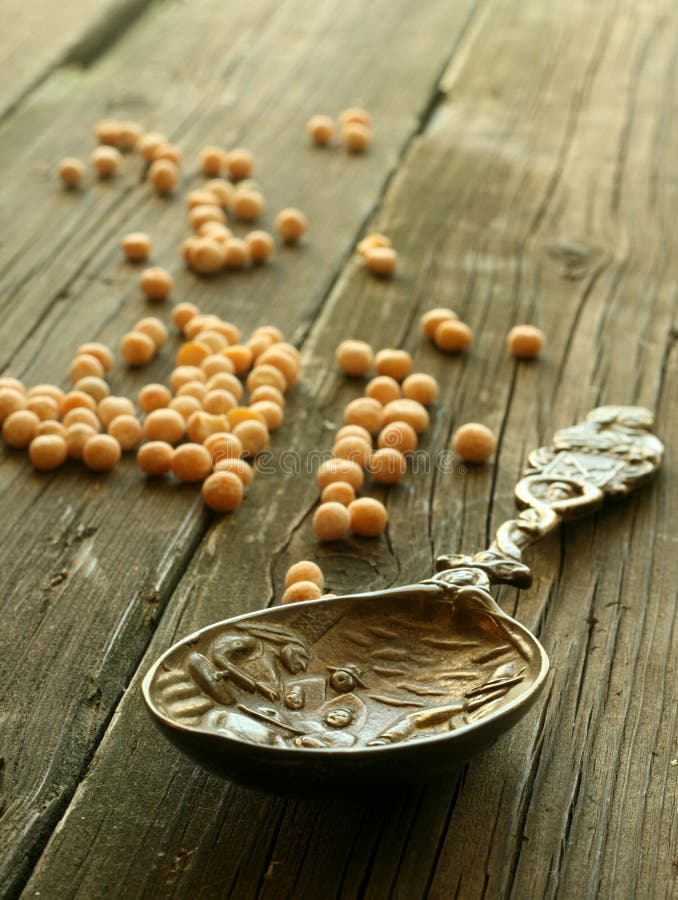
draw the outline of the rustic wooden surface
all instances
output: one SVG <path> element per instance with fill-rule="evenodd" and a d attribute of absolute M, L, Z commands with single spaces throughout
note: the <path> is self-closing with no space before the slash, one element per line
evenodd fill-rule
<path fill-rule="evenodd" d="M 96 337 L 113 343 L 144 312 L 132 268 L 120 262 L 117 242 L 122 231 L 148 227 L 155 239 L 157 260 L 177 270 L 177 294 L 248 328 L 273 320 L 303 348 L 304 370 L 275 447 L 327 447 L 345 401 L 359 393 L 328 365 L 337 341 L 352 335 L 411 350 L 418 366 L 439 376 L 444 389 L 424 446 L 444 449 L 455 426 L 471 418 L 489 423 L 502 437 L 495 464 L 477 470 L 422 474 L 385 494 L 391 518 L 388 540 L 317 548 L 308 525 L 317 494 L 311 476 L 259 477 L 239 514 L 219 521 L 206 514 L 193 489 L 144 485 L 130 459 L 105 479 L 74 469 L 43 477 L 31 472 L 22 453 L 4 453 L 0 466 L 2 573 L 0 648 L 0 890 L 4 896 L 51 897 L 669 897 L 675 889 L 676 835 L 675 508 L 671 447 L 678 441 L 675 209 L 678 127 L 675 120 L 678 19 L 673 5 L 497 0 L 421 4 L 253 0 L 86 4 L 71 0 L 51 35 L 40 34 L 14 85 L 1 76 L 0 169 L 0 365 L 30 382 L 64 379 L 64 363 L 79 341 Z M 445 790 L 427 787 L 377 800 L 289 801 L 255 794 L 205 775 L 165 745 L 142 709 L 138 685 L 151 661 L 175 639 L 216 619 L 271 603 L 291 559 L 317 555 L 333 590 L 383 586 L 422 577 L 439 551 L 478 548 L 512 508 L 512 486 L 529 450 L 596 404 L 640 402 L 653 409 L 669 456 L 656 486 L 545 543 L 535 555 L 535 586 L 528 592 L 503 591 L 500 602 L 540 636 L 554 664 L 545 698 L 517 729 L 461 771 Z M 107 114 L 137 118 L 180 143 L 190 161 L 205 142 L 251 145 L 271 210 L 293 203 L 310 215 L 309 241 L 297 251 L 281 251 L 267 271 L 234 275 L 206 284 L 181 271 L 175 250 L 186 229 L 181 204 L 150 197 L 132 160 L 117 183 L 67 197 L 54 183 L 53 164 L 63 153 L 87 153 L 93 119 Z M 308 149 L 302 130 L 308 114 L 366 103 L 377 121 L 374 148 L 364 159 Z M 430 306 L 450 304 L 474 329 L 477 341 L 465 359 L 446 358 L 420 340 L 415 320 Z M 352 248 L 367 222 L 390 233 L 401 255 L 393 282 L 371 280 L 354 262 Z M 538 365 L 514 365 L 504 352 L 504 334 L 519 321 L 532 321 L 547 332 L 548 351 Z M 170 369 L 170 352 L 161 354 L 141 376 L 115 372 L 115 391 L 128 392 Z M 15 26 L 1 41 L 0 76 L 15 67 Z M 48 14 L 33 0 L 17 7 L 24 20 Z"/>

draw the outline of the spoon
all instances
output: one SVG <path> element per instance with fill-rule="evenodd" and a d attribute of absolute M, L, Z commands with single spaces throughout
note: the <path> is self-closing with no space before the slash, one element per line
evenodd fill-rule
<path fill-rule="evenodd" d="M 154 720 L 166 737 L 201 766 L 229 779 L 275 793 L 304 794 L 329 784 L 357 787 L 426 780 L 450 773 L 516 723 L 536 703 L 550 667 L 545 649 L 527 628 L 503 612 L 489 592 L 490 584 L 507 583 L 522 589 L 531 586 L 531 570 L 520 560 L 524 549 L 556 528 L 560 521 L 594 512 L 606 495 L 624 495 L 650 478 L 662 462 L 663 446 L 651 432 L 653 417 L 646 408 L 606 406 L 594 409 L 582 423 L 557 431 L 551 446 L 534 450 L 514 493 L 521 512 L 500 527 L 490 548 L 470 556 L 458 554 L 438 558 L 436 575 L 418 584 L 274 607 L 212 624 L 174 644 L 151 668 L 143 680 L 143 696 Z"/>

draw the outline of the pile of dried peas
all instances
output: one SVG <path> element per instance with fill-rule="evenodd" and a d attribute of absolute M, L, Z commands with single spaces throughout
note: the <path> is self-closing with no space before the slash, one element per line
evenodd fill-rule
<path fill-rule="evenodd" d="M 69 369 L 73 390 L 67 393 L 50 384 L 26 390 L 17 379 L 0 378 L 0 415 L 5 439 L 11 446 L 26 446 L 36 468 L 55 469 L 70 456 L 101 472 L 114 467 L 123 452 L 138 447 L 138 465 L 148 475 L 174 474 L 181 481 L 203 481 L 202 494 L 209 507 L 220 511 L 235 510 L 255 472 L 243 457 L 253 457 L 268 445 L 269 434 L 283 423 L 284 392 L 297 380 L 300 364 L 298 351 L 271 325 L 257 329 L 243 345 L 237 327 L 214 316 L 205 316 L 189 303 L 175 305 L 172 318 L 187 339 L 178 351 L 169 386 L 148 383 L 136 397 L 145 417 L 142 424 L 130 400 L 111 396 L 106 377 L 114 361 L 110 350 L 98 342 L 80 346 Z M 344 341 L 337 350 L 338 365 L 349 375 L 364 375 L 374 363 L 377 374 L 366 386 L 364 396 L 346 406 L 344 427 L 337 432 L 332 459 L 320 466 L 317 477 L 323 495 L 312 524 L 320 540 L 334 540 L 353 533 L 373 537 L 384 531 L 388 518 L 384 505 L 370 497 L 355 498 L 367 471 L 377 483 L 395 484 L 406 471 L 406 456 L 417 448 L 418 436 L 429 424 L 427 406 L 434 401 L 440 387 L 431 375 L 411 372 L 412 360 L 406 351 L 387 349 L 376 354 L 362 341 Z M 251 177 L 255 160 L 247 149 L 210 146 L 201 150 L 198 163 L 208 182 L 184 197 L 193 234 L 185 240 L 181 251 L 186 264 L 201 276 L 266 262 L 275 246 L 267 231 L 253 230 L 239 240 L 227 226 L 227 213 L 240 222 L 257 222 L 266 207 L 265 196 Z M 148 166 L 147 181 L 162 196 L 174 192 L 181 178 L 182 152 L 159 133 L 144 134 L 138 123 L 103 120 L 94 127 L 99 146 L 91 153 L 90 162 L 99 178 L 113 178 L 122 164 L 122 153 L 136 149 Z M 146 317 L 120 340 L 120 355 L 131 366 L 144 366 L 168 340 L 167 328 L 157 317 Z M 449 309 L 437 308 L 422 316 L 421 331 L 443 351 L 463 352 L 472 342 L 472 331 Z M 457 430 L 451 445 L 464 460 L 484 462 L 496 448 L 494 434 L 483 424 L 468 423 Z M 367 270 L 382 278 L 394 274 L 398 256 L 387 236 L 373 232 L 356 246 Z M 366 152 L 372 139 L 372 118 L 364 109 L 343 110 L 339 119 L 341 145 L 352 154 Z M 321 595 L 324 578 L 315 563 L 303 561 L 287 573 L 284 603 Z M 514 327 L 506 340 L 516 358 L 535 358 L 543 346 L 543 334 L 531 325 Z M 173 278 L 167 270 L 156 267 L 143 271 L 139 286 L 149 300 L 164 301 L 173 289 Z M 274 226 L 283 242 L 296 243 L 307 231 L 306 217 L 290 207 L 277 213 Z M 146 262 L 153 244 L 145 233 L 129 233 L 122 238 L 122 250 L 130 262 Z M 315 115 L 306 127 L 316 146 L 330 145 L 337 126 L 328 115 Z M 80 160 L 68 157 L 59 164 L 59 174 L 66 188 L 79 187 L 86 172 Z M 242 405 L 243 389 L 238 377 L 247 377 L 250 405 Z"/>

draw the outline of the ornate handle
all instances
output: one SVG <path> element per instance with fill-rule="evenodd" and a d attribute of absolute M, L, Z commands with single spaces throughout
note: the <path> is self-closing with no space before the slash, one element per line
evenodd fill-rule
<path fill-rule="evenodd" d="M 532 578 L 530 570 L 521 560 L 523 550 L 556 528 L 561 520 L 586 515 L 598 507 L 607 495 L 625 495 L 652 477 L 662 463 L 663 445 L 651 431 L 654 419 L 646 408 L 606 406 L 594 409 L 582 423 L 557 431 L 551 447 L 542 447 L 530 453 L 528 466 L 515 489 L 516 502 L 524 511 L 500 526 L 490 547 L 471 556 L 459 554 L 438 557 L 435 582 L 463 588 L 474 585 L 474 593 L 486 592 L 490 584 L 509 583 L 521 588 L 530 586 Z"/>

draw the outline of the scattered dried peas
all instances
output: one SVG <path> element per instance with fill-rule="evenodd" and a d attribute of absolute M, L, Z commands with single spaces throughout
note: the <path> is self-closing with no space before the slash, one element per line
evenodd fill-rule
<path fill-rule="evenodd" d="M 434 402 L 438 395 L 440 389 L 437 380 L 432 376 L 425 373 L 415 373 L 410 375 L 403 381 L 402 388 L 403 394 L 407 399 L 411 399 L 417 401 L 423 405 L 427 406 Z"/>
<path fill-rule="evenodd" d="M 154 340 L 146 334 L 138 331 L 133 331 L 124 335 L 119 344 L 119 351 L 121 356 L 129 366 L 138 367 L 145 365 L 152 360 L 155 355 L 157 349 Z"/>
<path fill-rule="evenodd" d="M 134 405 L 128 398 L 119 396 L 109 396 L 100 401 L 96 410 L 97 414 L 102 426 L 107 427 L 114 418 L 120 415 L 134 415 Z"/>
<path fill-rule="evenodd" d="M 168 330 L 162 321 L 156 317 L 146 317 L 139 320 L 134 327 L 134 331 L 143 333 L 152 339 L 155 345 L 156 349 L 160 349 L 168 341 Z"/>
<path fill-rule="evenodd" d="M 147 177 L 149 182 L 152 186 L 159 194 L 164 195 L 172 193 L 176 186 L 179 180 L 180 172 L 178 165 L 168 158 L 157 158 L 151 164 L 148 170 Z"/>
<path fill-rule="evenodd" d="M 227 471 L 232 473 L 239 477 L 245 487 L 250 484 L 254 476 L 254 470 L 251 465 L 244 460 L 239 458 L 228 458 L 219 459 L 215 464 L 215 471 Z"/>
<path fill-rule="evenodd" d="M 244 455 L 250 457 L 254 456 L 266 448 L 269 443 L 269 432 L 267 426 L 261 422 L 253 420 L 247 420 L 239 423 L 233 428 L 233 433 L 242 443 Z"/>
<path fill-rule="evenodd" d="M 368 464 L 372 453 L 372 445 L 371 440 L 368 442 L 357 436 L 348 435 L 335 443 L 332 452 L 337 458 L 349 460 L 358 464 L 361 468 L 365 468 Z"/>
<path fill-rule="evenodd" d="M 347 459 L 341 459 L 335 457 L 321 463 L 318 469 L 316 478 L 319 488 L 322 489 L 332 482 L 339 481 L 348 482 L 357 492 L 362 487 L 364 480 L 364 476 L 363 469 L 357 463 Z"/>
<path fill-rule="evenodd" d="M 284 581 L 284 587 L 287 588 L 294 584 L 301 582 L 311 582 L 321 590 L 324 589 L 324 578 L 321 568 L 315 563 L 308 560 L 302 560 L 289 567 L 286 573 Z"/>
<path fill-rule="evenodd" d="M 266 384 L 272 385 L 278 389 L 283 393 L 287 392 L 288 386 L 287 381 L 280 369 L 273 365 L 257 361 L 257 365 L 249 373 L 246 380 L 246 386 L 248 391 L 252 391 L 258 386 Z"/>
<path fill-rule="evenodd" d="M 376 400 L 383 405 L 400 398 L 402 395 L 401 387 L 395 379 L 389 375 L 378 375 L 367 384 L 365 390 L 365 396 Z"/>
<path fill-rule="evenodd" d="M 228 269 L 236 270 L 244 268 L 249 264 L 251 258 L 249 245 L 244 241 L 238 238 L 229 238 L 223 246 L 223 251 L 224 267 Z"/>
<path fill-rule="evenodd" d="M 169 161 L 178 166 L 180 166 L 183 160 L 183 153 L 177 146 L 170 143 L 162 143 L 155 148 L 153 155 L 153 161 L 164 160 Z"/>
<path fill-rule="evenodd" d="M 379 233 L 370 233 L 363 238 L 357 245 L 357 252 L 364 258 L 368 250 L 369 250 L 375 247 L 392 247 L 391 240 L 386 236 Z"/>
<path fill-rule="evenodd" d="M 177 367 L 190 366 L 199 366 L 211 353 L 211 348 L 205 344 L 198 341 L 190 341 L 183 344 L 179 349 L 175 358 L 175 363 Z"/>
<path fill-rule="evenodd" d="M 168 408 L 177 411 L 184 419 L 187 423 L 194 412 L 202 410 L 202 404 L 197 398 L 187 395 L 174 397 L 168 405 Z"/>
<path fill-rule="evenodd" d="M 481 463 L 489 459 L 496 447 L 496 439 L 492 431 L 486 425 L 471 422 L 463 425 L 455 431 L 452 441 L 452 448 L 463 460 L 474 463 Z"/>
<path fill-rule="evenodd" d="M 355 499 L 350 505 L 347 510 L 350 520 L 350 528 L 355 534 L 365 537 L 376 537 L 384 531 L 388 523 L 388 514 L 386 509 L 380 501 L 367 497 Z"/>
<path fill-rule="evenodd" d="M 12 447 L 22 449 L 28 447 L 31 442 L 34 438 L 40 421 L 38 417 L 35 413 L 25 409 L 12 412 L 4 421 L 2 429 L 2 436 L 5 443 Z"/>
<path fill-rule="evenodd" d="M 74 157 L 66 157 L 60 161 L 58 168 L 58 174 L 64 186 L 70 189 L 74 189 L 80 185 L 85 175 L 85 167 L 81 160 Z"/>
<path fill-rule="evenodd" d="M 85 442 L 82 453 L 82 458 L 89 469 L 102 472 L 112 470 L 121 458 L 121 446 L 115 438 L 107 434 L 96 434 Z"/>
<path fill-rule="evenodd" d="M 176 410 L 170 408 L 154 410 L 146 416 L 143 427 L 146 437 L 153 441 L 164 441 L 173 445 L 178 443 L 186 433 L 186 424 L 183 418 Z"/>
<path fill-rule="evenodd" d="M 50 420 L 55 420 L 59 414 L 59 405 L 54 398 L 46 395 L 35 395 L 27 398 L 25 408 L 30 411 L 36 414 L 41 421 Z"/>
<path fill-rule="evenodd" d="M 104 367 L 96 356 L 85 353 L 80 353 L 72 361 L 69 367 L 69 375 L 72 382 L 76 382 L 85 377 L 92 376 L 101 378 L 105 373 Z"/>
<path fill-rule="evenodd" d="M 221 224 L 225 224 L 226 220 L 226 216 L 221 206 L 216 204 L 212 205 L 204 204 L 192 208 L 189 212 L 189 222 L 192 228 L 197 231 L 203 225 L 209 222 L 213 222 Z"/>
<path fill-rule="evenodd" d="M 187 433 L 190 440 L 197 443 L 203 444 L 210 435 L 227 432 L 229 428 L 229 424 L 226 416 L 207 413 L 203 411 L 199 411 L 192 414 L 189 418 L 187 424 Z"/>
<path fill-rule="evenodd" d="M 335 355 L 339 367 L 347 374 L 351 376 L 362 376 L 372 367 L 374 356 L 371 346 L 367 342 L 359 340 L 350 339 L 342 342 L 338 345 Z"/>
<path fill-rule="evenodd" d="M 181 302 L 174 306 L 171 314 L 172 320 L 176 327 L 183 330 L 190 320 L 200 313 L 199 312 L 198 308 L 193 304 L 186 302 Z"/>
<path fill-rule="evenodd" d="M 61 402 L 62 402 L 65 395 L 64 391 L 55 385 L 47 384 L 40 384 L 30 388 L 25 396 L 30 397 L 38 395 L 43 396 L 49 396 L 56 400 L 60 408 Z"/>
<path fill-rule="evenodd" d="M 404 398 L 399 400 L 393 401 L 385 406 L 383 410 L 383 421 L 385 425 L 398 421 L 402 421 L 407 423 L 419 434 L 428 427 L 430 419 L 429 415 L 425 407 L 417 401 Z"/>
<path fill-rule="evenodd" d="M 284 396 L 280 390 L 271 385 L 260 385 L 253 390 L 250 394 L 250 403 L 253 407 L 257 402 L 264 401 L 268 401 L 276 404 L 282 408 L 285 407 L 286 403 Z"/>
<path fill-rule="evenodd" d="M 201 404 L 208 391 L 206 386 L 203 382 L 195 381 L 184 383 L 177 391 L 177 397 L 190 396 L 198 400 Z"/>
<path fill-rule="evenodd" d="M 355 498 L 355 491 L 352 485 L 347 482 L 341 481 L 329 483 L 322 491 L 321 498 L 322 503 L 333 502 L 338 502 L 347 507 Z"/>
<path fill-rule="evenodd" d="M 250 348 L 243 345 L 236 344 L 225 348 L 222 352 L 223 357 L 229 360 L 232 364 L 234 373 L 240 375 L 245 374 L 251 367 L 253 360 L 253 355 Z"/>
<path fill-rule="evenodd" d="M 224 415 L 237 406 L 237 401 L 233 394 L 226 390 L 222 389 L 215 389 L 207 392 L 202 399 L 203 409 L 208 413 L 219 415 Z"/>
<path fill-rule="evenodd" d="M 263 352 L 256 362 L 255 369 L 265 365 L 270 365 L 279 370 L 284 377 L 288 389 L 294 386 L 298 378 L 300 367 L 295 358 L 288 352 L 287 352 L 282 344 L 274 344 Z"/>
<path fill-rule="evenodd" d="M 98 146 L 92 152 L 90 156 L 90 161 L 98 176 L 103 179 L 112 177 L 118 172 L 121 162 L 121 154 L 115 147 L 109 146 Z"/>
<path fill-rule="evenodd" d="M 270 256 L 273 251 L 274 245 L 273 239 L 268 232 L 261 230 L 256 230 L 249 233 L 245 236 L 245 241 L 249 249 L 251 258 L 253 262 L 258 263 L 265 262 Z"/>
<path fill-rule="evenodd" d="M 254 411 L 262 415 L 265 420 L 269 432 L 273 432 L 280 428 L 284 420 L 284 414 L 281 406 L 273 401 L 267 400 L 261 400 L 250 403 L 250 408 Z"/>
<path fill-rule="evenodd" d="M 174 453 L 174 448 L 168 443 L 161 441 L 151 441 L 142 445 L 137 452 L 137 461 L 142 472 L 148 476 L 160 476 L 168 474 L 171 470 Z"/>
<path fill-rule="evenodd" d="M 110 388 L 107 382 L 102 378 L 94 376 L 85 376 L 77 381 L 74 385 L 74 390 L 81 391 L 90 395 L 97 403 L 110 394 Z"/>
<path fill-rule="evenodd" d="M 9 376 L 0 377 L 0 389 L 11 388 L 18 391 L 23 394 L 26 394 L 26 389 L 22 382 L 18 379 Z"/>
<path fill-rule="evenodd" d="M 384 427 L 380 433 L 377 442 L 379 448 L 393 448 L 404 454 L 410 453 L 417 449 L 418 441 L 417 433 L 411 425 L 403 421 L 393 421 Z"/>
<path fill-rule="evenodd" d="M 233 374 L 225 372 L 221 372 L 210 377 L 207 382 L 208 390 L 219 389 L 224 389 L 233 394 L 240 403 L 244 393 L 243 387 L 240 381 Z"/>
<path fill-rule="evenodd" d="M 63 417 L 63 423 L 66 428 L 70 428 L 73 425 L 81 423 L 86 424 L 93 429 L 94 433 L 101 431 L 101 422 L 98 416 L 92 410 L 82 407 L 77 407 L 68 411 Z"/>
<path fill-rule="evenodd" d="M 130 262 L 145 262 L 151 254 L 151 249 L 152 245 L 150 237 L 142 231 L 134 231 L 124 235 L 120 244 L 122 251 Z"/>
<path fill-rule="evenodd" d="M 176 478 L 185 482 L 193 482 L 202 481 L 211 473 L 212 463 L 210 454 L 202 444 L 196 443 L 185 443 L 174 450 L 172 461 L 172 471 Z"/>
<path fill-rule="evenodd" d="M 83 456 L 84 447 L 88 440 L 97 434 L 98 430 L 83 422 L 78 422 L 67 427 L 66 439 L 69 458 L 81 460 Z"/>
<path fill-rule="evenodd" d="M 41 470 L 52 470 L 57 468 L 65 462 L 68 454 L 67 442 L 62 436 L 55 434 L 44 434 L 35 436 L 29 446 L 29 458 L 35 468 Z"/>
<path fill-rule="evenodd" d="M 127 120 L 118 123 L 118 136 L 117 145 L 120 150 L 126 152 L 134 150 L 142 137 L 143 132 L 141 126 L 136 122 Z"/>
<path fill-rule="evenodd" d="M 472 342 L 472 333 L 470 328 L 464 323 L 455 319 L 448 319 L 437 325 L 434 334 L 434 343 L 440 349 L 447 352 L 460 352 L 467 348 Z"/>
<path fill-rule="evenodd" d="M 265 206 L 265 201 L 263 195 L 259 190 L 246 186 L 238 187 L 234 190 L 229 206 L 229 208 L 235 218 L 248 222 L 257 220 L 263 213 Z"/>
<path fill-rule="evenodd" d="M 222 432 L 218 432 L 207 436 L 204 442 L 204 446 L 210 454 L 212 461 L 212 465 L 216 468 L 217 464 L 226 459 L 233 459 L 238 458 L 242 455 L 243 449 L 242 444 L 237 436 L 230 433 Z"/>
<path fill-rule="evenodd" d="M 384 447 L 373 452 L 369 460 L 368 468 L 373 478 L 378 482 L 384 484 L 393 484 L 398 482 L 406 472 L 406 463 L 404 455 L 398 450 L 392 447 Z"/>
<path fill-rule="evenodd" d="M 337 443 L 345 437 L 350 436 L 355 436 L 360 437 L 371 446 L 372 436 L 370 432 L 362 426 L 355 424 L 348 424 L 339 428 L 335 436 L 335 443 Z"/>
<path fill-rule="evenodd" d="M 26 398 L 23 393 L 10 387 L 0 389 L 0 422 L 4 422 L 11 414 L 26 408 Z"/>
<path fill-rule="evenodd" d="M 235 367 L 231 359 L 224 354 L 217 352 L 208 356 L 200 363 L 200 367 L 208 378 L 220 372 L 225 372 L 231 374 L 235 373 Z"/>
<path fill-rule="evenodd" d="M 142 439 L 143 435 L 143 429 L 138 419 L 132 415 L 123 414 L 114 418 L 109 424 L 107 428 L 108 434 L 115 438 L 123 451 L 128 451 L 138 446 Z"/>
<path fill-rule="evenodd" d="M 373 398 L 363 397 L 351 401 L 346 407 L 344 413 L 344 423 L 349 424 L 358 425 L 362 427 L 372 435 L 376 434 L 380 430 L 384 423 L 384 412 L 380 403 Z"/>
<path fill-rule="evenodd" d="M 66 440 L 67 434 L 67 428 L 60 422 L 52 420 L 46 420 L 39 423 L 35 433 L 35 437 L 42 435 L 57 435 Z"/>
<path fill-rule="evenodd" d="M 315 582 L 303 580 L 295 582 L 288 587 L 284 592 L 281 602 L 285 604 L 319 599 L 322 595 L 322 591 Z"/>
<path fill-rule="evenodd" d="M 407 351 L 396 349 L 383 349 L 378 352 L 375 357 L 375 368 L 378 374 L 390 376 L 397 382 L 401 382 L 410 374 L 412 367 L 412 357 Z"/>
<path fill-rule="evenodd" d="M 335 122 L 330 116 L 319 114 L 311 117 L 307 123 L 307 130 L 313 142 L 319 146 L 326 146 L 332 139 L 335 129 Z"/>
<path fill-rule="evenodd" d="M 227 158 L 226 152 L 223 148 L 216 146 L 207 146 L 202 148 L 199 154 L 199 163 L 202 173 L 209 177 L 215 177 L 219 176 L 226 166 Z"/>
<path fill-rule="evenodd" d="M 145 296 L 150 300 L 157 301 L 165 300 L 171 292 L 174 285 L 173 279 L 170 273 L 161 267 L 152 267 L 142 272 L 140 279 L 140 287 Z"/>
<path fill-rule="evenodd" d="M 202 496 L 207 506 L 211 509 L 218 512 L 231 512 L 241 505 L 244 492 L 243 482 L 235 473 L 224 470 L 220 470 L 210 475 L 204 482 L 202 488 Z"/>
<path fill-rule="evenodd" d="M 349 107 L 341 112 L 339 119 L 340 125 L 343 126 L 352 122 L 356 122 L 370 128 L 372 124 L 372 119 L 370 113 L 363 108 L 355 107 Z"/>
<path fill-rule="evenodd" d="M 233 193 L 234 188 L 231 182 L 223 178 L 216 178 L 209 180 L 205 186 L 205 190 L 209 191 L 215 195 L 222 206 L 227 206 Z"/>
<path fill-rule="evenodd" d="M 60 411 L 62 418 L 70 410 L 79 407 L 85 407 L 93 412 L 97 412 L 97 404 L 93 397 L 83 391 L 73 390 L 64 395 L 60 404 Z"/>
<path fill-rule="evenodd" d="M 529 359 L 537 357 L 543 348 L 544 340 L 544 336 L 542 331 L 534 326 L 530 325 L 518 325 L 511 329 L 507 337 L 507 343 L 509 350 L 513 356 L 519 359 Z"/>
<path fill-rule="evenodd" d="M 242 148 L 236 148 L 227 154 L 226 166 L 231 177 L 235 180 L 241 180 L 249 177 L 254 167 L 254 158 L 252 154 L 249 150 Z"/>
<path fill-rule="evenodd" d="M 120 132 L 120 125 L 118 121 L 110 119 L 103 119 L 95 123 L 94 132 L 96 139 L 100 144 L 115 146 L 118 144 Z"/>
<path fill-rule="evenodd" d="M 112 351 L 105 344 L 98 342 L 88 342 L 77 346 L 76 355 L 87 354 L 94 356 L 99 360 L 104 368 L 105 372 L 109 372 L 113 365 L 114 359 Z"/>
<path fill-rule="evenodd" d="M 337 502 L 320 503 L 313 517 L 313 530 L 320 541 L 335 541 L 344 538 L 349 533 L 351 519 L 348 508 L 342 504 Z"/>
<path fill-rule="evenodd" d="M 366 267 L 373 273 L 379 276 L 386 277 L 390 276 L 395 270 L 397 263 L 397 252 L 391 247 L 372 247 L 365 251 L 364 258 Z"/>
<path fill-rule="evenodd" d="M 150 162 L 154 159 L 156 151 L 168 141 L 165 135 L 157 132 L 149 132 L 141 137 L 137 144 L 137 150 L 146 161 Z"/>
<path fill-rule="evenodd" d="M 454 320 L 458 319 L 457 314 L 452 310 L 448 308 L 434 308 L 424 313 L 420 319 L 420 328 L 423 334 L 430 340 L 434 340 L 435 332 L 438 326 L 445 321 Z"/>
<path fill-rule="evenodd" d="M 284 241 L 288 243 L 296 243 L 306 232 L 308 223 L 306 218 L 302 212 L 294 208 L 285 208 L 278 213 L 275 220 L 275 226 L 277 231 Z"/>
<path fill-rule="evenodd" d="M 370 128 L 356 121 L 351 121 L 341 127 L 341 138 L 343 147 L 350 152 L 357 154 L 365 152 L 369 147 L 371 140 L 372 133 Z"/>

